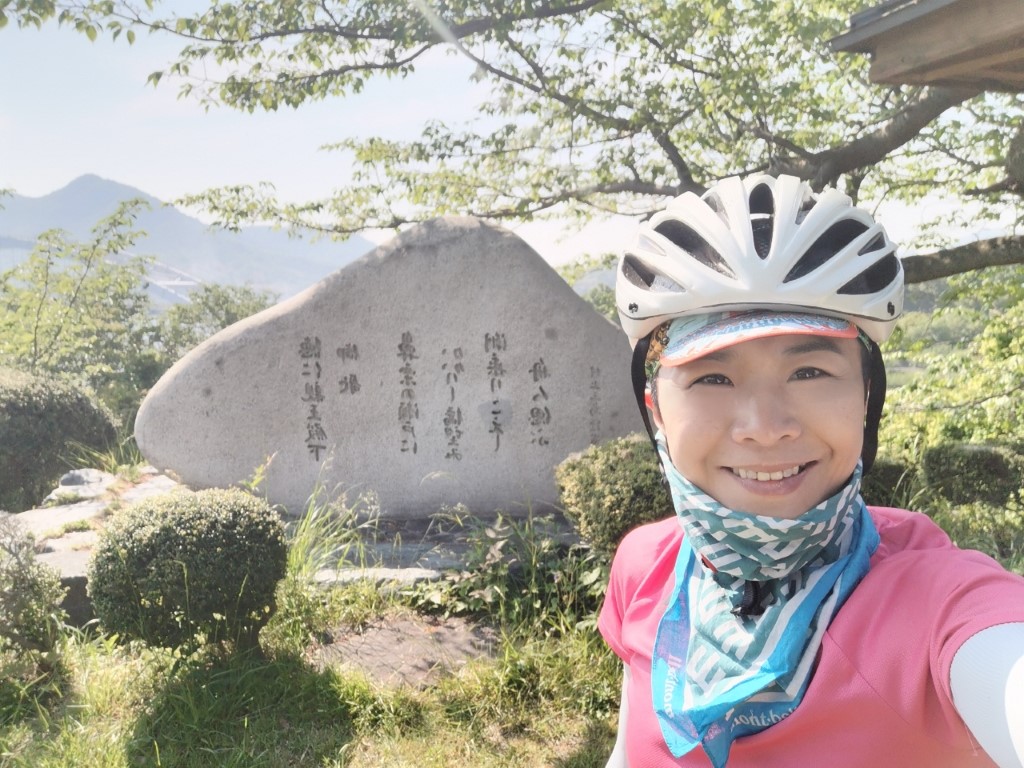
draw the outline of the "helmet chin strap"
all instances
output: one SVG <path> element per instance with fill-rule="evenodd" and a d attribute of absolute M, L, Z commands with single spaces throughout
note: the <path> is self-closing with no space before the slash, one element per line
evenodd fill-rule
<path fill-rule="evenodd" d="M 879 346 L 871 340 L 870 355 L 869 388 L 862 451 L 863 473 L 866 474 L 870 470 L 876 456 L 878 444 L 878 431 L 886 395 L 887 381 L 884 363 Z"/>
<path fill-rule="evenodd" d="M 653 448 L 660 464 L 661 460 L 645 397 L 647 386 L 645 364 L 653 332 L 638 339 L 633 351 L 631 363 L 631 379 L 636 401 Z"/>

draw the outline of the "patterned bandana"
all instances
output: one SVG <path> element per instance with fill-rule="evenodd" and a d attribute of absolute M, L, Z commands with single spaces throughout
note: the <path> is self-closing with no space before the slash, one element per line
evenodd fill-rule
<path fill-rule="evenodd" d="M 804 695 L 824 633 L 835 614 L 865 574 L 880 539 L 860 495 L 861 464 L 838 492 L 795 520 L 751 515 L 729 510 L 685 479 L 670 461 L 662 434 L 656 436 L 677 513 L 686 534 L 678 554 L 672 598 L 659 624 L 652 656 L 652 699 L 665 741 L 673 755 L 679 758 L 701 744 L 715 768 L 724 768 L 733 740 L 762 730 L 792 714 Z M 737 615 L 748 581 L 760 582 L 761 615 Z"/>

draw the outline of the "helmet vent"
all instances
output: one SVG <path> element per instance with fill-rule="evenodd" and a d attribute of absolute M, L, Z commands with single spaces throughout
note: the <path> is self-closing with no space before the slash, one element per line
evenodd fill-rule
<path fill-rule="evenodd" d="M 749 209 L 751 214 L 761 214 L 774 215 L 774 199 L 771 187 L 762 183 L 753 188 L 749 196 Z"/>
<path fill-rule="evenodd" d="M 754 246 L 757 254 L 762 260 L 767 258 L 770 250 L 773 235 L 775 210 L 773 193 L 771 187 L 766 184 L 758 184 L 751 191 L 749 197 L 749 207 Z"/>
<path fill-rule="evenodd" d="M 685 290 L 669 277 L 651 268 L 640 259 L 633 255 L 626 253 L 623 259 L 621 269 L 622 275 L 633 285 L 657 292 L 682 292 Z"/>
<path fill-rule="evenodd" d="M 662 222 L 655 227 L 655 231 L 662 235 L 676 246 L 702 264 L 727 277 L 735 277 L 735 274 L 715 248 L 708 243 L 705 239 L 690 227 L 674 219 L 669 219 Z"/>
<path fill-rule="evenodd" d="M 880 233 L 873 238 L 872 238 L 870 242 L 860 249 L 857 255 L 863 255 L 875 251 L 883 249 L 886 243 L 884 235 Z"/>
<path fill-rule="evenodd" d="M 785 283 L 801 278 L 813 272 L 829 261 L 858 236 L 868 229 L 866 225 L 859 221 L 851 219 L 844 219 L 831 225 L 803 254 L 783 281 Z"/>
<path fill-rule="evenodd" d="M 803 221 L 816 204 L 817 200 L 813 197 L 807 197 L 802 204 L 797 213 L 796 219 L 796 223 L 799 224 Z"/>
<path fill-rule="evenodd" d="M 846 295 L 862 295 L 880 292 L 891 284 L 899 274 L 901 267 L 899 261 L 895 255 L 889 254 L 843 286 L 836 293 Z"/>
<path fill-rule="evenodd" d="M 707 205 L 716 213 L 726 226 L 730 225 L 727 211 L 719 196 L 712 193 L 706 199 Z"/>
<path fill-rule="evenodd" d="M 771 247 L 773 232 L 773 217 L 753 218 L 751 223 L 755 250 L 757 254 L 762 260 L 767 258 Z"/>

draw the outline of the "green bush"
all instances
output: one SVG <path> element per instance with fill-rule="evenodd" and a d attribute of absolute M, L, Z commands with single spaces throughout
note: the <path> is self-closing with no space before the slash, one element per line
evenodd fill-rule
<path fill-rule="evenodd" d="M 64 617 L 61 605 L 65 592 L 57 572 L 36 559 L 33 539 L 20 528 L 13 516 L 0 513 L 0 651 L 28 652 L 46 654 L 53 652 Z"/>
<path fill-rule="evenodd" d="M 59 641 L 65 618 L 61 605 L 64 594 L 59 575 L 36 559 L 32 537 L 23 532 L 12 516 L 0 513 L 0 726 L 12 720 L 34 714 L 36 702 L 53 691 L 60 668 Z"/>
<path fill-rule="evenodd" d="M 870 471 L 862 478 L 862 496 L 867 504 L 877 506 L 907 507 L 910 503 L 910 497 L 915 486 L 917 473 L 914 467 L 896 460 L 879 457 L 874 463 Z"/>
<path fill-rule="evenodd" d="M 1006 506 L 995 506 L 983 503 L 974 503 L 938 511 L 931 515 L 934 521 L 943 528 L 960 548 L 980 550 L 1001 562 L 1006 568 L 1024 574 L 1024 509 L 1015 501 Z"/>
<path fill-rule="evenodd" d="M 79 389 L 67 383 L 0 368 L 0 499 L 0 509 L 17 512 L 36 506 L 58 483 L 60 478 L 69 468 L 68 458 L 74 443 L 98 450 L 106 450 L 117 438 L 113 419 L 108 410 Z"/>
<path fill-rule="evenodd" d="M 89 589 L 99 621 L 109 631 L 154 645 L 171 648 L 195 646 L 201 638 L 208 642 L 232 642 L 241 650 L 256 649 L 259 630 L 275 612 L 275 587 L 285 574 L 287 553 L 283 524 L 267 503 L 241 491 L 213 489 L 194 493 L 172 493 L 146 500 L 118 514 L 102 533 L 89 569 Z"/>
<path fill-rule="evenodd" d="M 635 434 L 590 447 L 581 453 L 571 455 L 558 465 L 555 473 L 562 506 L 567 517 L 575 523 L 581 537 L 596 549 L 611 554 L 628 531 L 644 523 L 671 516 L 674 512 L 669 492 L 664 482 L 656 455 L 646 435 Z"/>
<path fill-rule="evenodd" d="M 969 504 L 979 502 L 1000 506 L 1005 504 L 1012 498 L 1019 498 L 1024 484 L 1024 456 L 1004 446 L 945 443 L 926 449 L 922 455 L 922 469 L 925 482 L 929 489 L 955 505 Z"/>

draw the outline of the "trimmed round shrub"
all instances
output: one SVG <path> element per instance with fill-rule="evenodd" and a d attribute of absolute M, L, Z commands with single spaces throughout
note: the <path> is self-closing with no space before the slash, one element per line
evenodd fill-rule
<path fill-rule="evenodd" d="M 107 409 L 84 392 L 68 383 L 7 369 L 0 369 L 0 493 L 0 508 L 17 513 L 35 506 L 55 487 L 70 465 L 68 459 L 71 444 L 77 443 L 98 451 L 106 451 L 116 440 L 115 421 Z"/>
<path fill-rule="evenodd" d="M 656 454 L 646 435 L 635 434 L 589 447 L 585 451 L 569 456 L 556 468 L 555 475 L 559 490 L 561 504 L 566 515 L 575 525 L 581 537 L 596 549 L 611 554 L 628 531 L 642 524 L 674 515 L 670 494 L 663 478 Z"/>
<path fill-rule="evenodd" d="M 928 488 L 955 505 L 970 504 L 976 502 L 1000 506 L 1012 499 L 1019 499 L 1024 485 L 1024 456 L 1005 446 L 955 443 L 946 443 L 926 449 L 922 455 L 922 469 L 925 482 Z"/>
<path fill-rule="evenodd" d="M 211 489 L 194 493 L 176 492 L 145 500 L 118 514 L 102 532 L 89 569 L 88 585 L 96 613 L 103 628 L 127 638 L 138 638 L 152 645 L 171 648 L 196 646 L 201 638 L 208 642 L 232 642 L 240 649 L 257 649 L 259 631 L 276 609 L 274 598 L 276 584 L 285 576 L 287 552 L 283 525 L 277 513 L 264 501 L 238 490 Z"/>
<path fill-rule="evenodd" d="M 869 471 L 863 478 L 861 492 L 867 505 L 900 507 L 906 505 L 911 489 L 915 488 L 916 471 L 914 467 L 897 461 L 878 457 Z"/>

